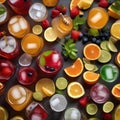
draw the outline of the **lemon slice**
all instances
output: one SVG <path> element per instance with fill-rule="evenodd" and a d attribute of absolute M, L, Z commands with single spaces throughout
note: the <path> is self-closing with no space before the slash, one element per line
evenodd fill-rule
<path fill-rule="evenodd" d="M 102 41 L 100 45 L 101 49 L 109 51 L 108 45 L 108 41 Z"/>
<path fill-rule="evenodd" d="M 112 57 L 110 52 L 105 50 L 101 50 L 101 55 L 98 60 L 100 63 L 106 63 L 110 61 Z"/>
<path fill-rule="evenodd" d="M 108 113 L 110 113 L 114 108 L 114 103 L 110 101 L 106 101 L 108 102 L 104 103 L 103 108 L 103 112 Z"/>
<path fill-rule="evenodd" d="M 11 120 L 25 120 L 20 116 L 16 116 L 10 119 Z"/>
<path fill-rule="evenodd" d="M 86 107 L 86 112 L 90 115 L 95 115 L 97 113 L 98 109 L 97 105 L 93 103 L 89 103 Z"/>
<path fill-rule="evenodd" d="M 44 34 L 44 38 L 45 36 L 46 41 L 51 42 L 55 41 L 57 38 L 57 36 L 52 27 L 48 27 L 45 31 Z"/>
<path fill-rule="evenodd" d="M 0 120 L 8 120 L 8 111 L 7 113 L 6 109 L 4 109 L 1 105 L 0 107 Z"/>
<path fill-rule="evenodd" d="M 34 27 L 33 25 L 32 31 L 34 34 L 39 35 L 42 33 L 43 29 L 41 26 L 42 25 L 35 25 Z"/>
<path fill-rule="evenodd" d="M 63 90 L 67 87 L 68 83 L 67 79 L 63 78 L 65 77 L 60 77 L 58 78 L 57 78 L 56 82 L 56 86 L 59 90 Z"/>

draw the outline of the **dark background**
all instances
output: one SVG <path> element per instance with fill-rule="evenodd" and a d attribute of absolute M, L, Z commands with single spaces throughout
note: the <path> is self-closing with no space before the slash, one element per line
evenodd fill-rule
<path fill-rule="evenodd" d="M 9 88 L 16 84 L 20 84 L 17 81 L 17 75 L 18 71 L 21 66 L 18 64 L 18 60 L 21 55 L 22 55 L 23 51 L 21 49 L 20 51 L 20 55 L 15 59 L 10 61 L 14 64 L 16 69 L 15 73 L 12 77 L 5 85 L 6 86 L 4 92 L 0 97 L 0 105 L 4 106 L 8 110 L 9 114 L 9 119 L 13 117 L 14 116 L 19 115 L 23 116 L 25 120 L 27 120 L 26 116 L 25 115 L 25 108 L 23 111 L 17 112 L 15 111 L 6 103 L 5 98 Z M 63 70 L 66 67 L 72 64 L 75 61 L 69 60 L 68 61 L 64 61 L 62 69 L 59 72 L 56 76 L 52 78 L 54 81 L 59 77 L 63 76 L 64 77 L 70 81 L 78 81 L 83 84 L 84 87 L 87 95 L 89 92 L 90 87 L 88 86 L 83 82 L 82 75 L 76 78 L 70 78 L 67 76 L 65 74 Z M 47 120 L 63 120 L 64 111 L 59 113 L 52 111 L 49 105 L 49 101 L 50 97 L 46 98 L 41 102 L 40 102 L 43 106 L 48 112 L 49 116 Z M 66 107 L 72 107 L 70 106 L 77 107 L 78 107 L 81 112 L 87 117 L 90 118 L 85 112 L 85 108 L 80 107 L 79 103 L 78 105 L 78 100 L 74 100 L 68 97 L 65 89 L 64 94 L 68 101 L 68 106 Z M 56 41 L 52 43 L 49 43 L 45 41 L 45 45 L 42 51 L 50 49 L 54 49 L 53 48 L 58 50 L 61 52 L 62 50 L 61 45 Z M 77 44 L 78 52 L 78 57 L 82 58 L 83 57 L 83 53 L 82 51 L 84 46 L 82 43 L 82 41 L 77 41 L 76 44 Z M 111 83 L 107 83 L 103 81 L 100 78 L 99 82 L 104 84 L 109 88 L 110 92 L 112 88 L 115 84 L 120 82 L 120 74 L 119 77 L 115 82 Z M 69 5 L 71 0 L 59 0 L 59 1 L 58 5 L 63 4 L 67 6 L 67 13 L 69 16 Z M 4 23 L 6 24 L 0 25 L 0 31 L 6 31 L 6 35 L 10 35 L 10 34 L 7 29 L 7 26 L 8 22 Z M 98 114 L 94 115 L 101 119 L 102 120 L 102 105 L 98 105 L 99 108 L 98 113 Z M 30 15 L 25 15 L 27 16 L 23 16 L 30 22 L 31 27 L 36 24 L 40 24 L 35 22 L 28 16 Z M 5 5 L 8 9 L 10 17 L 9 18 L 14 15 L 17 15 L 11 10 L 6 1 Z M 113 101 L 115 104 L 116 107 L 120 102 L 118 101 L 111 95 L 109 100 Z M 84 16 L 87 17 L 88 12 L 92 7 L 97 6 L 99 5 L 95 1 L 91 8 L 83 12 L 85 13 Z M 36 65 L 36 57 L 34 57 L 31 66 L 35 68 L 39 71 L 39 70 Z M 111 25 L 115 20 L 111 18 L 110 19 L 107 25 L 110 30 Z M 49 13 L 48 16 L 48 18 L 51 22 L 51 10 L 55 8 L 47 8 Z M 85 28 L 87 28 L 87 24 L 80 26 L 80 31 L 85 32 Z M 112 60 L 109 62 L 114 64 L 114 60 L 117 53 L 112 53 Z M 26 87 L 32 90 L 33 92 L 34 90 L 35 84 L 28 86 Z M 116 45 L 120 52 L 120 42 L 117 42 Z M 103 64 L 96 62 L 95 64 L 100 68 Z M 39 75 L 38 80 L 44 77 L 39 72 Z M 33 0 L 33 4 L 35 2 L 42 2 L 42 0 Z M 18 39 L 16 38 L 20 46 L 21 39 Z M 61 40 L 61 42 L 64 42 L 64 40 Z M 43 37 L 43 33 L 41 36 Z M 2 57 L 1 59 L 3 59 Z M 85 120 L 84 118 L 83 120 Z"/>

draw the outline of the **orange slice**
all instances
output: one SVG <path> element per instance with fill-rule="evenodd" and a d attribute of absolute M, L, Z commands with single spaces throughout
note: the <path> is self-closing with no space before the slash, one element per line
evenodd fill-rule
<path fill-rule="evenodd" d="M 120 83 L 119 83 L 115 85 L 114 85 L 112 89 L 112 95 L 116 98 L 120 100 Z"/>
<path fill-rule="evenodd" d="M 98 80 L 100 76 L 100 74 L 90 71 L 87 71 L 83 73 L 83 77 L 84 81 L 88 84 L 95 84 Z"/>
<path fill-rule="evenodd" d="M 119 52 L 116 57 L 115 59 L 115 63 L 120 67 L 120 52 Z"/>
<path fill-rule="evenodd" d="M 73 8 L 77 7 L 79 2 L 81 1 L 79 0 L 71 0 L 70 6 L 70 10 L 74 9 Z"/>
<path fill-rule="evenodd" d="M 114 120 L 120 120 L 120 105 L 118 105 L 115 110 L 114 115 Z"/>
<path fill-rule="evenodd" d="M 5 3 L 7 1 L 5 0 L 0 0 L 0 3 Z"/>
<path fill-rule="evenodd" d="M 68 76 L 73 77 L 78 77 L 82 72 L 84 68 L 82 60 L 79 58 L 77 58 L 75 62 L 70 66 L 64 69 L 65 72 Z"/>
<path fill-rule="evenodd" d="M 84 56 L 89 60 L 96 60 L 100 57 L 101 53 L 101 50 L 99 46 L 93 43 L 90 43 L 88 44 L 84 47 L 83 52 Z"/>
<path fill-rule="evenodd" d="M 41 79 L 37 82 L 35 86 L 35 90 L 36 92 L 40 92 L 43 96 L 44 98 L 48 96 L 52 96 L 55 92 L 55 85 L 53 81 L 54 80 L 52 80 L 48 78 L 43 78 Z"/>
<path fill-rule="evenodd" d="M 82 85 L 78 82 L 73 82 L 69 83 L 69 84 L 67 88 L 67 92 L 69 97 L 76 99 L 80 98 L 81 97 L 85 94 L 85 91 Z"/>

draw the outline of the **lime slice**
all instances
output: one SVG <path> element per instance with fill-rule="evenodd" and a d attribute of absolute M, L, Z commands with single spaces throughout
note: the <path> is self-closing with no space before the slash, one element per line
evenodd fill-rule
<path fill-rule="evenodd" d="M 35 25 L 34 27 L 33 25 L 32 31 L 34 34 L 39 35 L 42 33 L 43 29 L 41 26 L 42 25 Z"/>
<path fill-rule="evenodd" d="M 93 64 L 90 64 L 86 63 L 85 65 L 85 69 L 91 71 L 93 71 L 95 67 Z"/>
<path fill-rule="evenodd" d="M 33 98 L 38 101 L 42 101 L 43 99 L 43 95 L 39 92 L 34 92 L 33 94 Z"/>
<path fill-rule="evenodd" d="M 106 101 L 108 102 L 104 103 L 103 108 L 103 112 L 108 113 L 110 113 L 114 108 L 114 103 L 110 101 Z"/>
<path fill-rule="evenodd" d="M 93 72 L 94 70 L 94 72 L 98 71 L 99 68 L 95 65 L 94 66 Z"/>
<path fill-rule="evenodd" d="M 111 37 L 110 38 L 108 43 L 108 47 L 110 51 L 114 52 L 118 52 L 118 50 L 113 41 L 115 41 L 113 39 L 115 38 Z"/>
<path fill-rule="evenodd" d="M 98 109 L 97 105 L 93 103 L 89 103 L 86 107 L 86 112 L 90 115 L 95 115 L 97 113 Z"/>
<path fill-rule="evenodd" d="M 101 49 L 109 51 L 108 45 L 108 41 L 102 41 L 100 45 Z"/>
<path fill-rule="evenodd" d="M 90 118 L 87 120 L 100 120 L 98 118 L 92 117 L 94 118 Z"/>
<path fill-rule="evenodd" d="M 112 57 L 110 52 L 105 50 L 101 50 L 101 55 L 98 60 L 100 63 L 106 63 L 110 61 Z"/>
<path fill-rule="evenodd" d="M 59 90 L 63 90 L 67 87 L 68 83 L 67 79 L 63 78 L 65 77 L 60 77 L 58 78 L 57 78 L 56 82 L 56 86 Z"/>
<path fill-rule="evenodd" d="M 11 120 L 25 120 L 20 116 L 16 116 L 10 119 Z"/>
<path fill-rule="evenodd" d="M 8 113 L 5 108 L 4 109 L 1 105 L 0 108 L 0 120 L 8 120 Z"/>
<path fill-rule="evenodd" d="M 89 64 L 90 64 L 90 60 L 89 60 L 85 58 L 83 58 L 83 61 L 86 65 L 86 63 Z"/>
<path fill-rule="evenodd" d="M 44 34 L 44 38 L 45 36 L 46 41 L 51 42 L 55 41 L 57 38 L 57 36 L 52 27 L 48 27 L 45 31 Z"/>

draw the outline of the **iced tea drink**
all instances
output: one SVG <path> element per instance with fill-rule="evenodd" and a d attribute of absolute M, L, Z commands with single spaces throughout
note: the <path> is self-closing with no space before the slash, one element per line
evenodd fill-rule
<path fill-rule="evenodd" d="M 32 99 L 32 91 L 31 91 L 28 89 L 20 85 L 15 85 L 9 89 L 7 95 L 6 100 L 11 107 L 16 111 L 20 111 L 24 109 L 31 101 Z"/>
<path fill-rule="evenodd" d="M 89 27 L 97 29 L 102 29 L 107 23 L 109 18 L 108 14 L 105 9 L 104 9 L 100 7 L 96 7 L 92 8 L 89 12 L 87 22 L 89 26 Z"/>
<path fill-rule="evenodd" d="M 58 38 L 62 39 L 70 33 L 73 27 L 73 25 L 72 20 L 69 16 L 60 14 L 59 17 L 54 18 L 52 21 L 52 25 L 53 29 L 56 33 L 58 37 Z"/>
<path fill-rule="evenodd" d="M 23 38 L 21 42 L 22 50 L 26 53 L 32 56 L 37 56 L 40 52 L 44 46 L 43 38 L 37 36 L 37 35 L 30 33 L 28 34 Z"/>
<path fill-rule="evenodd" d="M 23 16 L 17 15 L 18 16 L 13 16 L 9 21 L 8 25 L 8 29 L 11 35 L 16 36 L 14 37 L 20 38 L 24 37 L 26 34 L 30 32 L 30 24 L 28 22 Z"/>

